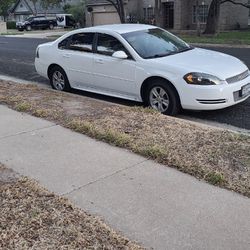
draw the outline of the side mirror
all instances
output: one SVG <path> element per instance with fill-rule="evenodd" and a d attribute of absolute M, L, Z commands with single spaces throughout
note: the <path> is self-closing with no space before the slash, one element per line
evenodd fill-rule
<path fill-rule="evenodd" d="M 128 55 L 123 51 L 117 51 L 113 53 L 112 56 L 113 57 L 119 59 L 127 59 L 128 57 Z"/>

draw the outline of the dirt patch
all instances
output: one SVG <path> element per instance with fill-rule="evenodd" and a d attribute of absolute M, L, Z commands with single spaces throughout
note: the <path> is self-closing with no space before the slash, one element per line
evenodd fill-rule
<path fill-rule="evenodd" d="M 148 158 L 153 159 L 168 166 L 176 168 L 197 178 L 202 179 L 212 184 L 227 188 L 238 192 L 250 197 L 250 137 L 220 129 L 216 129 L 171 117 L 162 115 L 150 109 L 146 109 L 139 107 L 125 107 L 89 98 L 84 96 L 58 92 L 48 89 L 44 89 L 34 85 L 22 85 L 9 82 L 1 82 L 0 91 L 0 103 L 6 104 L 19 111 L 26 112 L 39 117 L 42 117 L 68 128 L 114 145 L 127 148 Z"/>
<path fill-rule="evenodd" d="M 20 177 L 19 174 L 16 173 L 10 169 L 3 167 L 0 163 L 0 185 L 6 184 L 8 183 L 12 183 L 14 182 Z"/>
<path fill-rule="evenodd" d="M 66 199 L 49 192 L 38 185 L 36 182 L 24 177 L 16 178 L 5 178 L 6 174 L 12 176 L 14 172 L 4 167 L 0 166 L 0 176 L 2 181 L 0 183 L 0 199 L 1 203 L 0 210 L 0 248 L 5 249 L 83 249 L 142 249 L 141 247 L 118 234 L 110 228 L 100 219 L 92 216 L 75 207 Z"/>

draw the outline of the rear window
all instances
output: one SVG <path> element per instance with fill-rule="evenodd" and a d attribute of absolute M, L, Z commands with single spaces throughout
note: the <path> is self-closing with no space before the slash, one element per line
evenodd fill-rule
<path fill-rule="evenodd" d="M 86 52 L 92 52 L 93 50 L 93 45 L 94 33 L 81 33 L 73 35 L 71 40 L 69 44 L 69 48 L 70 50 L 74 50 Z"/>
<path fill-rule="evenodd" d="M 70 36 L 68 37 L 62 41 L 58 44 L 58 48 L 62 50 L 67 48 L 67 46 L 72 37 L 73 36 Z"/>

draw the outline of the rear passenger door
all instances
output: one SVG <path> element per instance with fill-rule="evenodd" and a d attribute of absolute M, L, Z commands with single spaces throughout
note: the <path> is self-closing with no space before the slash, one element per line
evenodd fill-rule
<path fill-rule="evenodd" d="M 39 24 L 39 28 L 43 29 L 48 28 L 48 22 L 47 18 L 43 17 L 41 18 L 40 19 Z"/>
<path fill-rule="evenodd" d="M 37 29 L 39 26 L 39 18 L 35 18 L 37 17 L 33 18 L 31 22 L 30 23 L 30 24 L 32 28 L 33 29 Z"/>
<path fill-rule="evenodd" d="M 93 77 L 92 75 L 93 71 L 93 45 L 94 37 L 95 33 L 77 33 L 66 39 L 59 44 L 59 49 L 61 50 L 60 55 L 60 60 L 59 65 L 61 65 L 65 71 L 68 77 L 70 83 L 72 87 L 80 89 L 85 87 L 89 87 L 92 85 Z"/>

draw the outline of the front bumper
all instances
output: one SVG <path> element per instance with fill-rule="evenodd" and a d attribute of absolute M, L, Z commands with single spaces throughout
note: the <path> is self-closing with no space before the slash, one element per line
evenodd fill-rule
<path fill-rule="evenodd" d="M 20 24 L 17 24 L 16 27 L 18 30 L 22 30 L 25 29 L 25 26 Z"/>
<path fill-rule="evenodd" d="M 181 84 L 183 88 L 179 92 L 180 97 L 181 101 L 181 104 L 184 109 L 201 110 L 213 110 L 225 108 L 237 104 L 246 100 L 250 96 L 250 92 L 246 93 L 242 96 L 242 90 L 246 85 L 250 84 L 250 75 L 248 77 L 241 81 L 235 83 L 229 84 L 227 83 L 219 85 L 199 86 L 189 85 L 183 80 Z"/>

